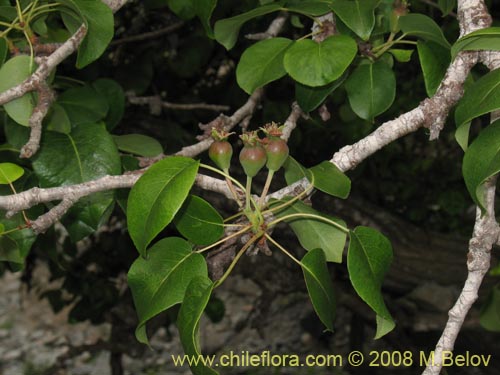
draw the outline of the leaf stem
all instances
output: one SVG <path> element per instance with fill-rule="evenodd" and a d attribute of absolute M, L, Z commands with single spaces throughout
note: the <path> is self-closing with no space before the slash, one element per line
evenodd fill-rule
<path fill-rule="evenodd" d="M 246 190 L 245 188 L 246 198 L 245 209 L 248 213 L 249 212 L 251 211 L 250 202 L 252 198 L 251 197 L 251 193 L 252 181 L 252 177 L 247 176 L 246 183 Z"/>
<path fill-rule="evenodd" d="M 284 253 L 288 256 L 296 263 L 300 266 L 302 266 L 302 265 L 298 259 L 296 258 L 288 251 L 270 236 L 269 234 L 265 233 L 265 237 L 273 244 Z"/>
<path fill-rule="evenodd" d="M 222 284 L 232 271 L 234 268 L 236 264 L 247 249 L 259 238 L 263 235 L 263 232 L 259 232 L 254 235 L 240 250 L 235 257 L 230 265 L 221 278 L 214 283 L 214 289 Z"/>
<path fill-rule="evenodd" d="M 212 244 L 200 249 L 195 252 L 200 253 L 201 253 L 206 251 L 223 243 L 230 239 L 239 236 L 252 228 L 249 224 L 242 229 Z"/>
<path fill-rule="evenodd" d="M 339 224 L 332 220 L 319 215 L 303 213 L 297 213 L 295 214 L 289 214 L 274 220 L 268 223 L 268 227 L 274 226 L 280 222 L 293 218 L 297 217 L 298 218 L 313 218 L 318 220 L 323 221 L 333 226 L 347 234 L 350 232 L 349 229 Z"/>
<path fill-rule="evenodd" d="M 270 187 L 275 171 L 269 169 L 266 181 L 263 189 L 262 194 L 259 201 L 259 206 L 261 209 L 264 205 L 265 201 L 265 197 L 266 197 Z"/>
<path fill-rule="evenodd" d="M 304 190 L 304 191 L 299 194 L 288 201 L 281 204 L 275 207 L 273 207 L 267 210 L 263 211 L 263 216 L 267 213 L 272 213 L 276 211 L 278 211 L 292 204 L 301 199 L 310 192 L 313 188 L 314 187 L 312 183 Z"/>

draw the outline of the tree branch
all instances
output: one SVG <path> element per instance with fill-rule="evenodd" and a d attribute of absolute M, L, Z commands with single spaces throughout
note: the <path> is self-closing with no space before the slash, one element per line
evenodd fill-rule
<path fill-rule="evenodd" d="M 184 26 L 185 22 L 184 21 L 180 21 L 173 24 L 157 30 L 136 35 L 128 36 L 115 40 L 110 43 L 110 46 L 114 46 L 123 44 L 128 43 L 141 41 L 158 38 L 158 37 L 169 34 L 175 31 Z"/>
<path fill-rule="evenodd" d="M 186 110 L 188 111 L 201 109 L 202 110 L 207 110 L 220 112 L 229 110 L 231 108 L 226 105 L 219 105 L 203 103 L 175 103 L 164 101 L 162 101 L 160 96 L 156 96 L 138 97 L 133 94 L 127 94 L 128 99 L 131 104 L 142 105 L 150 105 L 152 114 L 158 114 L 159 111 L 155 109 L 163 107 L 167 109 L 180 110 Z"/>

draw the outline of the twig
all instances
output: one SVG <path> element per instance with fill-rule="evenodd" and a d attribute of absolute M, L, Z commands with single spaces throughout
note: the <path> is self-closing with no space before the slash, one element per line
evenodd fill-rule
<path fill-rule="evenodd" d="M 303 111 L 297 103 L 298 102 L 293 102 L 292 105 L 292 109 L 287 119 L 284 124 L 281 137 L 283 139 L 287 142 L 291 135 L 291 134 L 296 127 L 297 126 L 297 122 L 300 117 L 304 115 Z"/>
<path fill-rule="evenodd" d="M 283 12 L 276 17 L 271 23 L 266 31 L 258 33 L 244 35 L 246 39 L 253 40 L 260 40 L 269 39 L 277 36 L 282 29 L 288 17 L 288 14 Z"/>
<path fill-rule="evenodd" d="M 120 39 L 115 40 L 110 43 L 110 46 L 115 46 L 127 43 L 143 41 L 150 39 L 154 39 L 171 33 L 181 28 L 185 24 L 184 20 L 173 24 L 160 29 L 149 32 L 144 33 L 137 35 L 128 36 Z"/>
<path fill-rule="evenodd" d="M 219 105 L 203 103 L 175 103 L 164 101 L 158 96 L 138 97 L 133 94 L 128 94 L 128 99 L 131 104 L 142 105 L 149 105 L 152 107 L 159 106 L 167 109 L 182 110 L 208 110 L 220 112 L 221 111 L 226 111 L 230 109 L 230 107 L 226 105 Z"/>
<path fill-rule="evenodd" d="M 30 129 L 31 127 L 30 137 L 27 143 L 22 148 L 20 154 L 20 158 L 30 158 L 38 151 L 42 132 L 42 122 L 55 98 L 54 94 L 50 87 L 45 83 L 39 85 L 38 91 L 38 102 L 33 111 L 29 121 Z"/>

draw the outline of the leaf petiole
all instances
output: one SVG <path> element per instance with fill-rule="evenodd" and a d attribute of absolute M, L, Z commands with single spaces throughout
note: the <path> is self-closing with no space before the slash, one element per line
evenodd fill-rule
<path fill-rule="evenodd" d="M 319 215 L 303 213 L 298 213 L 294 214 L 289 214 L 274 220 L 268 223 L 268 227 L 274 226 L 280 222 L 293 218 L 310 218 L 318 220 L 323 221 L 333 226 L 347 234 L 351 233 L 350 232 L 349 229 L 339 224 L 332 220 Z"/>

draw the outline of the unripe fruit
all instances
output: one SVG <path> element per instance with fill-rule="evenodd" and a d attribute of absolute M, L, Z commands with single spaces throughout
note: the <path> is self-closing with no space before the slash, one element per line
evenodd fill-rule
<path fill-rule="evenodd" d="M 244 170 L 246 175 L 251 178 L 255 176 L 263 167 L 266 163 L 267 159 L 266 152 L 262 146 L 258 142 L 258 138 L 256 132 L 249 132 L 242 135 L 241 138 L 244 142 L 244 146 L 241 151 L 239 157 L 240 162 Z"/>
<path fill-rule="evenodd" d="M 277 138 L 272 138 L 268 142 L 265 148 L 267 156 L 267 161 L 266 165 L 268 169 L 272 171 L 276 171 L 280 169 L 288 157 L 289 155 L 289 149 L 287 143 L 283 139 Z"/>
<path fill-rule="evenodd" d="M 219 141 L 215 140 L 211 145 L 209 149 L 209 157 L 221 170 L 226 171 L 229 169 L 233 152 L 232 146 L 229 142 L 225 141 Z"/>

